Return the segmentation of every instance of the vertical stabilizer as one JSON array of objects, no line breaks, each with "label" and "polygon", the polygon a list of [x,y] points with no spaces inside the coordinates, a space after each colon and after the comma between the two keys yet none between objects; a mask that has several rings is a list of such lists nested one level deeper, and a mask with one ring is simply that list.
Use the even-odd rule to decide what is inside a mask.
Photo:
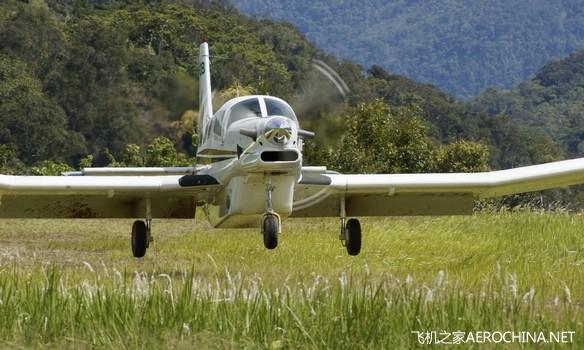
[{"label": "vertical stabilizer", "polygon": [[205,42],[200,45],[200,60],[199,95],[199,122],[198,124],[199,140],[202,140],[202,136],[207,125],[210,121],[213,115],[212,96],[210,72],[210,67],[209,50],[207,42]]}]

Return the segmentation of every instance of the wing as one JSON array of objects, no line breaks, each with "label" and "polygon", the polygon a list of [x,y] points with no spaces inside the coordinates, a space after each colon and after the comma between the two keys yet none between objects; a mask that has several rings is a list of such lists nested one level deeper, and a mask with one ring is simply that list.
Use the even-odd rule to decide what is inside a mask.
[{"label": "wing", "polygon": [[473,200],[567,186],[584,183],[584,158],[576,159],[498,171],[477,173],[395,174],[374,174],[345,175],[330,173],[317,173],[313,171],[305,172],[295,191],[295,196],[292,216],[302,217],[307,216],[339,216],[341,199],[345,198],[347,216],[433,215],[471,214],[473,206]]},{"label": "wing", "polygon": [[131,218],[144,217],[146,212],[146,202],[150,199],[153,218],[194,218],[196,200],[207,200],[221,185],[210,175],[158,176],[12,176],[0,175],[0,218]]}]

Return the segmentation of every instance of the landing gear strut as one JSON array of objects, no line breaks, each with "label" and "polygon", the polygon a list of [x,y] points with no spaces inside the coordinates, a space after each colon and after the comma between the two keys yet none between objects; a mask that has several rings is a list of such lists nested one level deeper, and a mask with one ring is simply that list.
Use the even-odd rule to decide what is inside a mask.
[{"label": "landing gear strut", "polygon": [[146,199],[146,221],[138,220],[135,221],[132,226],[131,243],[132,252],[134,257],[140,258],[144,256],[149,245],[152,240],[151,230],[152,224],[151,203],[150,199]]},{"label": "landing gear strut", "polygon": [[358,219],[352,219],[346,220],[345,199],[346,198],[342,197],[340,203],[340,234],[339,238],[343,246],[345,246],[349,255],[354,256],[359,255],[361,248],[361,228],[360,223]]},{"label": "landing gear strut", "polygon": [[280,216],[273,210],[272,199],[273,187],[271,182],[271,178],[268,174],[266,188],[266,212],[262,218],[262,226],[261,224],[264,246],[268,249],[275,249],[278,244],[278,236],[280,232]]}]

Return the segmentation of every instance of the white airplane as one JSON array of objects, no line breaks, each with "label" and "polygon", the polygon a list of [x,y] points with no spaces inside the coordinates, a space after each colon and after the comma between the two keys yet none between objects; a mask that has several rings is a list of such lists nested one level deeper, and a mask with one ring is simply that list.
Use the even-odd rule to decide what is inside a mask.
[{"label": "white airplane", "polygon": [[474,199],[492,197],[584,183],[584,158],[499,171],[478,173],[412,174],[370,174],[344,175],[320,167],[302,166],[302,141],[315,135],[311,132],[301,129],[293,109],[283,100],[275,97],[256,95],[234,98],[213,114],[208,44],[204,42],[200,47],[200,106],[199,133],[201,137],[196,166],[176,168],[88,168],[61,176],[0,176],[0,218],[146,218],[133,222],[131,238],[132,253],[136,257],[143,257],[152,240],[152,218],[194,218],[196,207],[201,207],[214,227],[239,227],[260,226],[266,249],[276,249],[282,220],[289,217],[340,217],[340,239],[350,256],[359,254],[361,247],[361,225],[355,217],[368,216],[441,215],[472,214]]}]

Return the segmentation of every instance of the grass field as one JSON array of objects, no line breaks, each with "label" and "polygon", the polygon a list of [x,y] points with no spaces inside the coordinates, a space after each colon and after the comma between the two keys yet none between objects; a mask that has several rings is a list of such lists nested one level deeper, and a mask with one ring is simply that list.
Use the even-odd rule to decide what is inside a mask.
[{"label": "grass field", "polygon": [[214,230],[202,221],[154,221],[155,241],[144,259],[132,259],[129,244],[130,220],[0,220],[0,348],[269,348],[273,349],[300,348],[358,349],[367,348],[500,348],[502,344],[420,345],[412,331],[575,331],[573,344],[508,344],[506,348],[584,348],[584,215],[524,213],[498,213],[461,217],[363,219],[364,241],[360,257],[349,257],[338,241],[338,220],[287,220],[277,250],[265,251],[258,230]]}]

